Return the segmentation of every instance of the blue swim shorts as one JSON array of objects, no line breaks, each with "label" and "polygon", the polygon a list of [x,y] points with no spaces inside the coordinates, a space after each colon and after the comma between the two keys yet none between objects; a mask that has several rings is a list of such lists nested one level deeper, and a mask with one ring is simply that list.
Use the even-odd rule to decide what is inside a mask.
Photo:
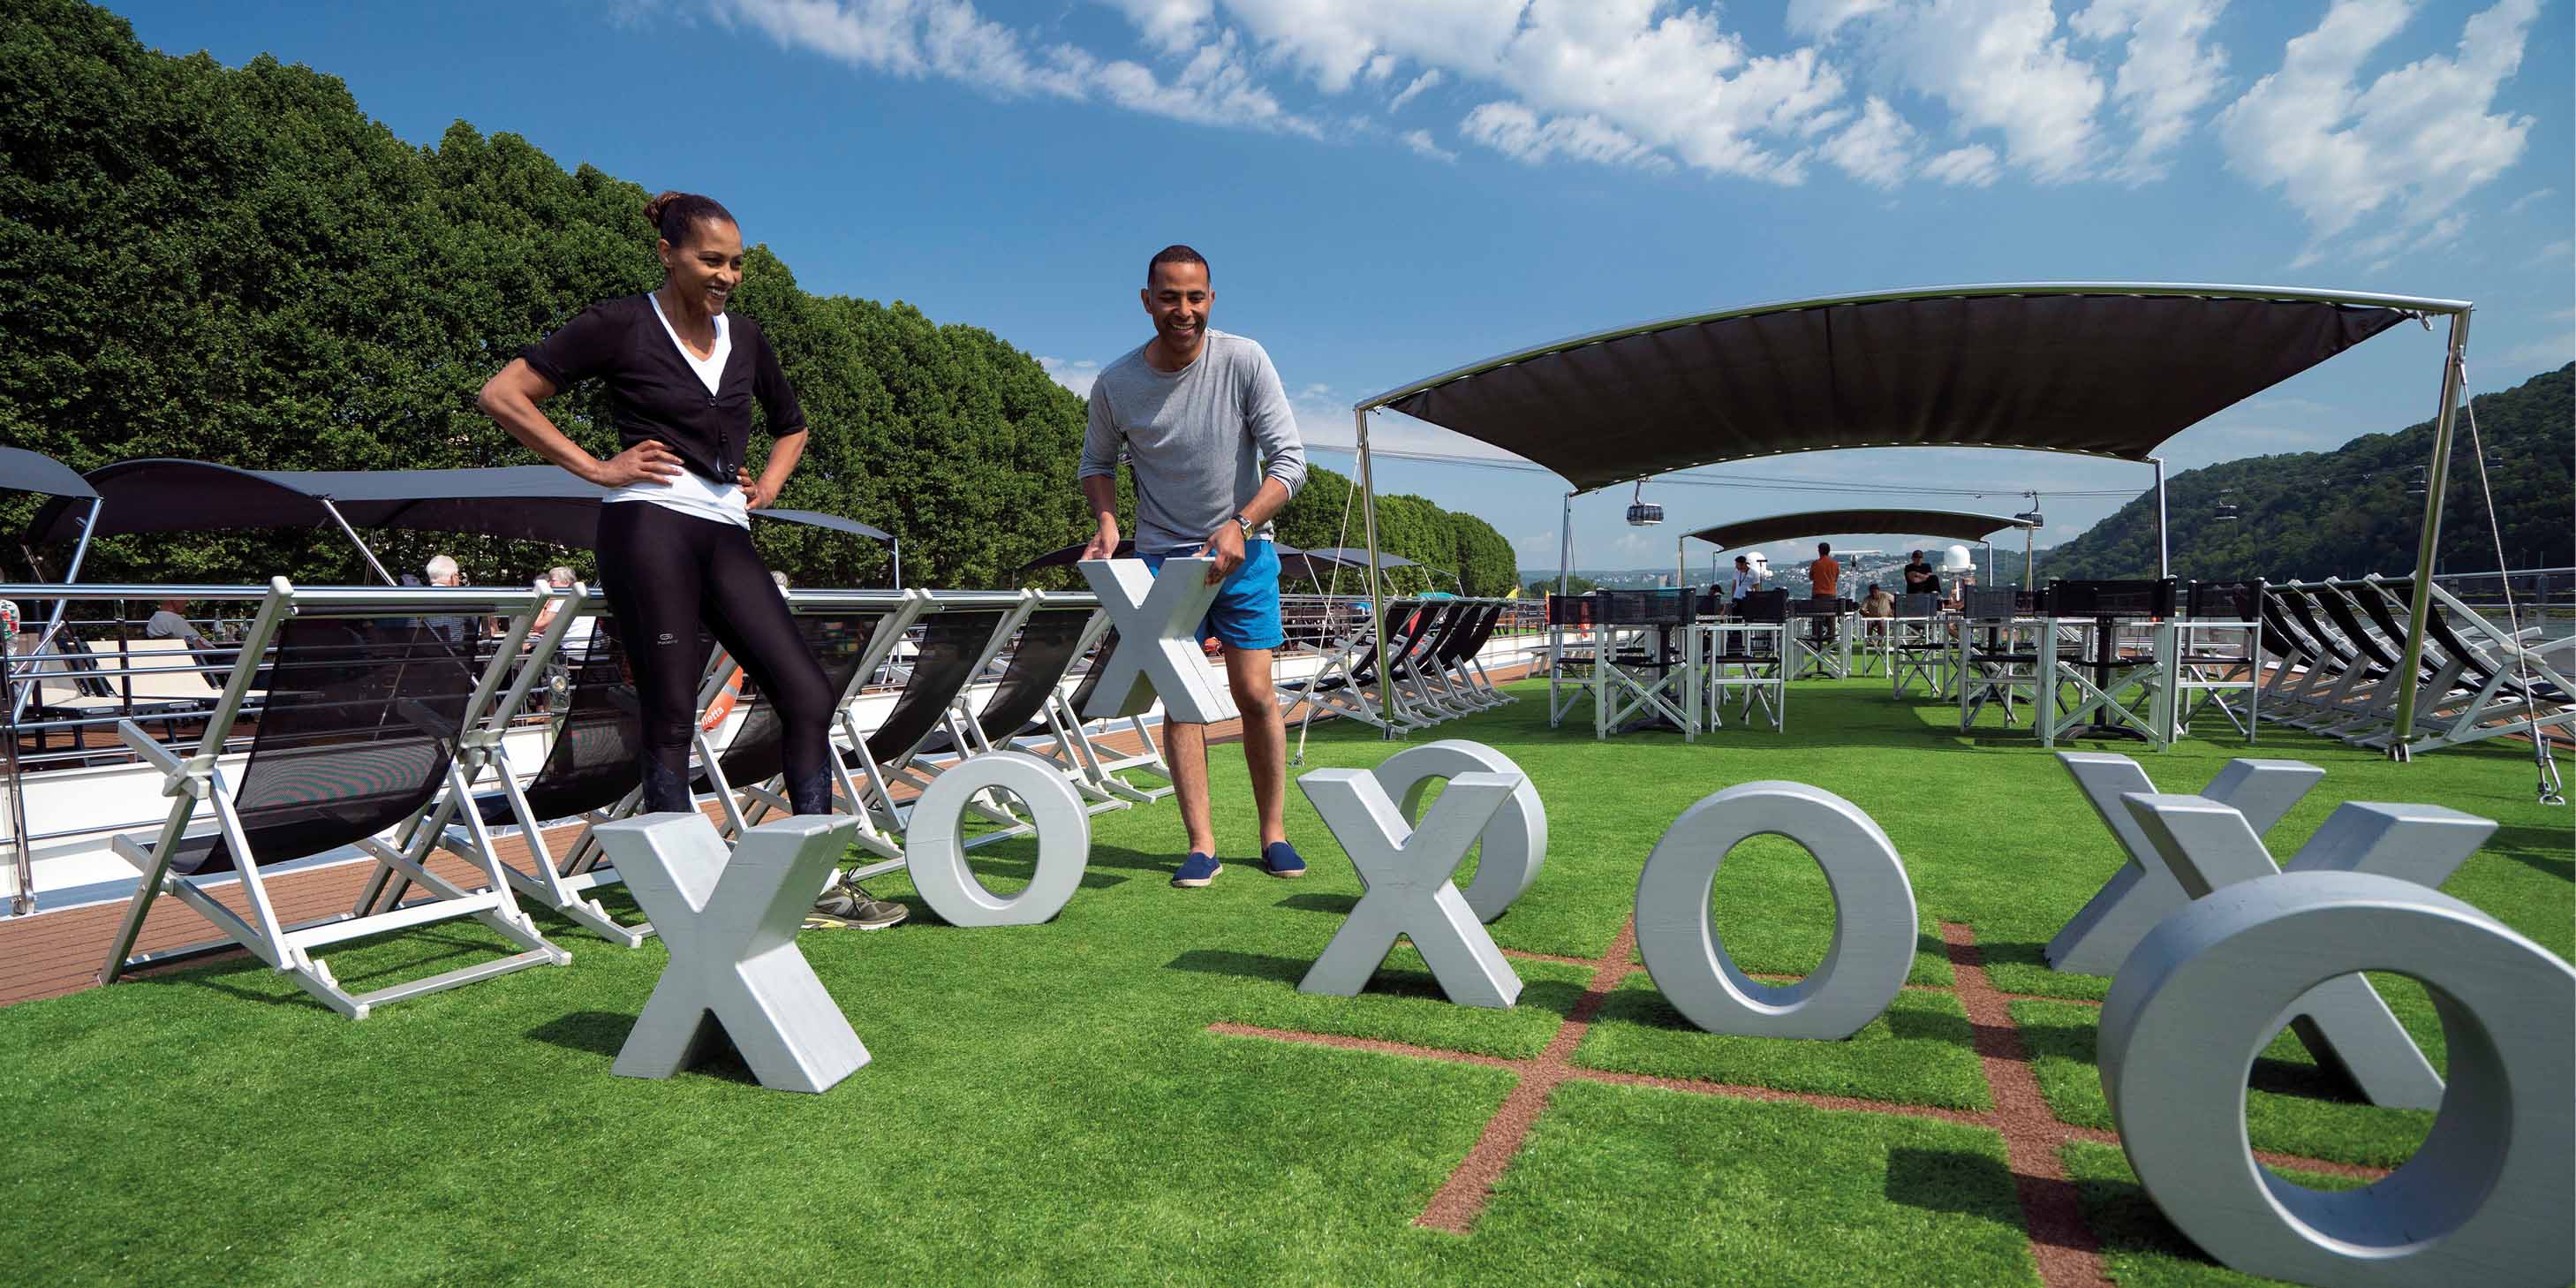
[{"label": "blue swim shorts", "polygon": [[[1267,540],[1247,541],[1245,561],[1226,579],[1199,628],[1200,640],[1213,636],[1232,649],[1274,650],[1284,644],[1279,587],[1280,566],[1273,542]],[[1159,574],[1164,558],[1186,558],[1201,554],[1202,546],[1192,545],[1161,553],[1141,556]]]}]

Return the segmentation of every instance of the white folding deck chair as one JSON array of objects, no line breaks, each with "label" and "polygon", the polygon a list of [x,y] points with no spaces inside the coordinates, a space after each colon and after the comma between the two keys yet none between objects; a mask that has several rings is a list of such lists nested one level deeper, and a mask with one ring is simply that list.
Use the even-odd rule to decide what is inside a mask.
[{"label": "white folding deck chair", "polygon": [[[517,904],[484,836],[480,866],[488,888],[470,892],[428,870],[424,863],[437,832],[425,819],[435,802],[471,801],[472,777],[489,759],[467,751],[495,741],[541,666],[531,666],[502,694],[540,604],[535,593],[431,588],[298,589],[277,577],[263,602],[194,752],[182,759],[126,720],[118,729],[127,746],[162,772],[172,811],[149,841],[121,835],[111,843],[142,875],[100,977],[105,984],[138,967],[229,945],[247,949],[338,1013],[361,1020],[378,1006],[535,966],[568,963],[570,954],[545,940]],[[313,951],[331,944],[470,915],[520,951],[439,974],[358,994],[347,991]],[[352,911],[290,926],[280,921],[260,867],[353,845],[377,859],[381,867]],[[156,897],[171,893],[216,926],[222,940],[137,955],[132,951]],[[509,618],[498,652],[479,669],[419,625],[419,617],[462,613]],[[272,644],[268,684],[273,693],[238,781],[217,767],[226,736]],[[389,871],[429,890],[430,898],[382,910],[372,907]],[[247,917],[220,902],[216,878],[237,871]],[[192,835],[190,827],[200,803],[211,806],[215,827]],[[390,828],[402,839],[398,847],[377,839]]]}]

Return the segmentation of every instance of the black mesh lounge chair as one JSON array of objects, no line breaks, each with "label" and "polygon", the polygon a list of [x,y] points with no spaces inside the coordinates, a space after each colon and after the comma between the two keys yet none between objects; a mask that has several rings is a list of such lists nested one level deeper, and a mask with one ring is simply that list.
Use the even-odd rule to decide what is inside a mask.
[{"label": "black mesh lounge chair", "polygon": [[909,806],[896,803],[891,789],[898,780],[919,788],[927,779],[906,771],[917,752],[934,736],[946,733],[953,743],[962,733],[955,705],[996,651],[995,637],[1015,614],[1003,609],[952,609],[927,617],[909,679],[877,729],[857,739],[841,758],[845,766],[862,774],[861,799],[880,829],[900,834]]},{"label": "black mesh lounge chair", "polygon": [[[721,753],[710,758],[701,750],[704,778],[716,794],[726,817],[722,832],[730,837],[760,823],[768,815],[792,810],[783,785],[783,725],[776,703],[765,698],[750,709]],[[835,712],[843,712],[873,666],[892,646],[888,634],[895,629],[888,614],[873,609],[798,612],[792,619],[822,670],[828,691],[834,694]],[[849,787],[845,777],[835,781],[836,789]],[[702,730],[699,742],[704,749],[707,737]]]},{"label": "black mesh lounge chair", "polygon": [[[1149,803],[1172,794],[1171,770],[1142,714],[1103,720],[1104,730],[1123,722],[1139,741],[1139,752],[1115,753],[1096,742],[1082,713],[1094,694],[1108,657],[1119,641],[1116,631],[1107,627],[1105,617],[1092,628],[1099,638],[1089,647],[1090,665],[1070,694],[1050,702],[1041,712],[1054,741],[1041,754],[1057,762],[1076,778],[1077,790],[1097,804],[1110,799],[1126,805]],[[1162,778],[1164,786],[1142,786],[1128,775],[1139,772]]]},{"label": "black mesh lounge chair", "polygon": [[[2390,728],[2363,740],[2361,745],[2383,747],[2402,737],[2411,753],[2511,734],[2543,737],[2576,725],[2576,684],[2570,684],[2561,659],[2576,653],[2576,641],[2566,637],[2539,643],[2513,637],[2435,585],[2423,615],[2428,644],[2446,657],[2438,686],[2430,682],[2418,695],[2412,730]],[[2363,582],[2383,599],[2410,592],[2407,581]]]},{"label": "black mesh lounge chair", "polygon": [[[173,805],[157,836],[115,838],[114,849],[143,873],[101,978],[110,983],[127,970],[211,947],[240,946],[269,963],[334,1010],[361,1020],[376,1006],[537,965],[567,963],[570,955],[546,941],[517,906],[485,836],[480,863],[488,888],[469,892],[427,870],[423,861],[446,817],[471,796],[472,780],[541,666],[553,635],[532,653],[519,683],[502,692],[539,605],[533,592],[497,592],[469,602],[476,611],[511,614],[504,651],[479,668],[420,623],[426,613],[455,610],[458,594],[387,603],[387,592],[300,592],[278,578],[245,641],[242,655],[194,752],[182,760],[129,721],[118,727],[127,745],[165,774]],[[312,951],[333,943],[463,916],[473,916],[520,950],[511,955],[362,994],[348,993]],[[280,923],[262,869],[351,846],[374,856],[380,866],[351,912],[293,926]],[[179,950],[130,955],[145,917],[161,892],[177,896],[223,931],[224,939]],[[217,767],[226,733],[255,679],[271,691],[237,783]],[[379,910],[374,905],[391,874],[423,886],[430,898]],[[236,874],[250,911],[247,918],[219,902],[211,886],[226,874]],[[189,827],[201,796],[212,806],[216,828],[191,836]],[[273,641],[273,662],[263,671],[257,663]],[[390,828],[398,832],[395,846],[376,838]],[[366,617],[332,615],[363,605]]]},{"label": "black mesh lounge chair", "polygon": [[1441,677],[1450,656],[1478,606],[1460,599],[1432,601],[1425,609],[1435,618],[1421,633],[1417,647],[1396,666],[1395,672],[1415,701],[1416,709],[1436,723],[1467,714],[1469,708],[1448,701]]},{"label": "black mesh lounge chair", "polygon": [[1465,613],[1460,627],[1441,654],[1433,680],[1442,688],[1444,700],[1469,712],[1505,705],[1512,699],[1500,692],[1483,672],[1479,656],[1493,634],[1503,608],[1499,603],[1476,603]]},{"label": "black mesh lounge chair", "polygon": [[1390,683],[1373,696],[1368,688],[1377,682],[1382,658],[1406,658],[1429,623],[1429,615],[1419,611],[1421,601],[1389,602],[1385,619],[1391,637],[1390,646],[1381,650],[1373,636],[1362,634],[1346,640],[1317,673],[1303,680],[1282,682],[1277,689],[1289,700],[1303,698],[1309,705],[1303,720],[1308,723],[1320,712],[1357,720],[1375,727],[1408,730],[1426,727],[1400,709],[1401,701],[1391,701],[1382,707],[1378,701],[1395,692],[1396,686]]},{"label": "black mesh lounge chair", "polygon": [[[615,618],[598,615],[585,657],[569,668],[566,702],[547,757],[523,788],[502,762],[493,789],[477,797],[477,810],[486,826],[518,826],[530,862],[527,871],[503,862],[505,874],[524,897],[571,919],[611,940],[633,948],[653,933],[649,924],[629,926],[617,922],[590,892],[622,880],[584,830],[558,861],[543,836],[546,820],[577,818],[592,826],[606,821],[636,792],[642,736],[639,705]],[[473,842],[469,829],[450,828],[441,839],[442,847],[461,854]]]}]

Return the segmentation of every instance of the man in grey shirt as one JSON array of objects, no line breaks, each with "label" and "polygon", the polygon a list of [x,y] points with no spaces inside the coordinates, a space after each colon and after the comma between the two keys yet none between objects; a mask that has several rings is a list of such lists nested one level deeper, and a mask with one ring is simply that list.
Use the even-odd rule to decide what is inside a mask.
[{"label": "man in grey shirt", "polygon": [[[1277,877],[1301,877],[1306,867],[1284,835],[1285,735],[1271,677],[1272,652],[1283,643],[1278,594],[1279,567],[1269,523],[1305,478],[1304,451],[1280,380],[1260,344],[1206,327],[1213,296],[1207,263],[1195,250],[1176,244],[1153,257],[1140,298],[1156,329],[1152,340],[1105,367],[1092,386],[1078,481],[1097,522],[1084,559],[1111,558],[1122,538],[1116,514],[1115,470],[1123,453],[1135,477],[1137,498],[1136,552],[1159,570],[1163,558],[1206,554],[1215,562],[1210,578],[1225,583],[1199,632],[1222,643],[1230,687],[1241,714],[1244,748],[1257,804],[1264,868]],[[1206,887],[1222,869],[1210,820],[1205,726],[1166,720],[1165,744],[1190,849],[1172,883],[1179,888]]]}]

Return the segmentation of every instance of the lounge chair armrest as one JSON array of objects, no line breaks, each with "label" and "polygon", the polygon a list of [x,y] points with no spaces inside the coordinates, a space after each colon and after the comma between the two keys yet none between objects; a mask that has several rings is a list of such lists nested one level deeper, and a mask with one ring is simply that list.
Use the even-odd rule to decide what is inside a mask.
[{"label": "lounge chair armrest", "polygon": [[422,733],[441,744],[452,748],[459,732],[452,719],[444,719],[435,711],[417,699],[403,698],[395,702],[395,711]]},{"label": "lounge chair armrest", "polygon": [[153,738],[130,719],[120,719],[117,725],[117,732],[120,738],[137,756],[174,781],[184,774],[187,763]]}]

